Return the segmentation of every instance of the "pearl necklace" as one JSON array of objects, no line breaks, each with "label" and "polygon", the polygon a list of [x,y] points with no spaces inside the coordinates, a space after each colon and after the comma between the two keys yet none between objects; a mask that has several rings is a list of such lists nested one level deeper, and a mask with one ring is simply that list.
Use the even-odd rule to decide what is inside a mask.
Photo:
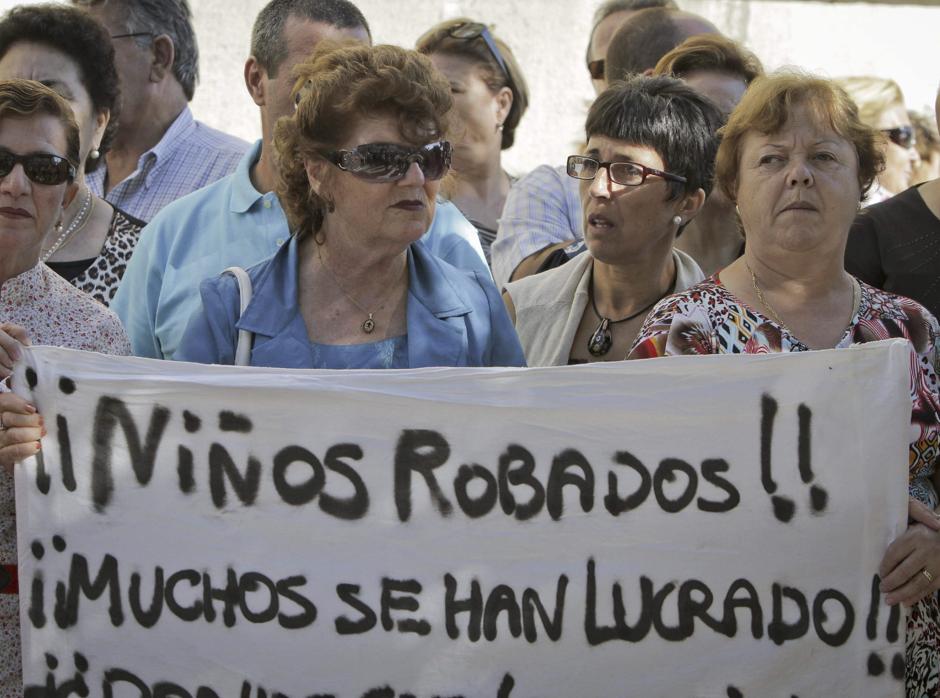
[{"label": "pearl necklace", "polygon": [[56,252],[68,242],[78,232],[82,229],[90,218],[94,205],[94,198],[90,190],[86,188],[86,193],[79,211],[73,219],[69,226],[65,229],[48,249],[41,256],[41,261],[44,263]]}]

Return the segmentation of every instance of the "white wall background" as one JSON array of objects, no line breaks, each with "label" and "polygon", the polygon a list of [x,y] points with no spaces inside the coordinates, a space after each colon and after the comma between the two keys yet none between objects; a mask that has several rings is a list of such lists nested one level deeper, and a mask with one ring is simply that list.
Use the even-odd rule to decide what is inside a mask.
[{"label": "white wall background", "polygon": [[[894,78],[903,87],[909,108],[932,110],[940,74],[940,0],[927,5],[748,0],[679,0],[680,7],[707,17],[727,35],[748,45],[770,69],[792,65],[829,76],[871,74]],[[581,137],[584,116],[593,94],[584,64],[584,55],[593,13],[600,0],[354,0],[369,21],[376,42],[412,46],[419,35],[439,20],[461,14],[492,24],[514,51],[530,85],[530,107],[517,132],[516,145],[507,152],[505,162],[510,171],[522,172],[544,162],[560,163]],[[253,141],[261,133],[257,111],[244,89],[242,73],[254,17],[267,0],[191,0],[201,53],[201,79],[193,105],[196,116],[210,124]],[[0,0],[0,10],[19,4],[11,0]]]}]

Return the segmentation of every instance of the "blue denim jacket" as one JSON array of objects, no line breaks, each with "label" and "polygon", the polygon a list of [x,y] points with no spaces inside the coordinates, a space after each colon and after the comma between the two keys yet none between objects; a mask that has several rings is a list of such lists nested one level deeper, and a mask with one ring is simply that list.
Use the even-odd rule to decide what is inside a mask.
[{"label": "blue denim jacket", "polygon": [[[525,366],[521,346],[498,292],[491,279],[477,271],[463,271],[434,256],[418,241],[408,248],[409,289],[407,303],[407,334],[409,367],[456,366]],[[238,330],[247,330],[255,334],[250,362],[253,366],[310,368],[310,343],[297,298],[298,278],[298,242],[293,238],[272,257],[248,269],[254,294],[243,315],[239,318],[239,291],[234,277],[223,275],[203,281],[200,287],[202,306],[192,317],[174,359],[202,363],[233,364]]]}]

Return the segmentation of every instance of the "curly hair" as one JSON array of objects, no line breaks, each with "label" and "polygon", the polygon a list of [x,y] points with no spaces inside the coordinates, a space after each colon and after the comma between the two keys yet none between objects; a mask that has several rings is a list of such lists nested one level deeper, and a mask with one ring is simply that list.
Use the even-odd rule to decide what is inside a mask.
[{"label": "curly hair", "polygon": [[861,120],[858,107],[852,99],[836,81],[794,71],[788,71],[760,76],[753,82],[721,131],[721,140],[716,163],[716,181],[721,190],[731,201],[735,201],[743,140],[747,134],[754,132],[766,135],[778,133],[784,128],[794,109],[799,106],[807,107],[818,124],[828,126],[854,146],[858,160],[858,179],[863,200],[878,173],[884,168],[884,157],[879,146],[879,134]]},{"label": "curly hair", "polygon": [[65,135],[66,149],[64,156],[76,167],[79,157],[79,129],[70,106],[62,97],[49,88],[36,81],[20,79],[9,80],[0,80],[0,121],[6,117],[29,118],[38,115],[46,115],[56,118],[62,126]]},{"label": "curly hair", "polygon": [[422,145],[447,136],[449,124],[448,116],[453,104],[449,84],[434,68],[429,59],[415,51],[389,45],[367,46],[357,43],[341,43],[323,40],[309,58],[294,68],[296,80],[293,92],[296,105],[295,114],[280,119],[275,127],[274,143],[279,175],[277,190],[294,234],[299,238],[317,234],[321,229],[327,209],[327,201],[310,188],[304,162],[319,157],[318,150],[334,149],[343,144],[362,118],[387,116],[397,120],[402,138],[414,145]]},{"label": "curly hair", "polygon": [[61,51],[71,58],[78,67],[81,82],[88,93],[94,110],[98,112],[110,111],[110,119],[98,148],[100,158],[86,158],[85,171],[90,173],[103,161],[112,144],[120,116],[120,93],[112,43],[107,29],[88,14],[74,7],[52,4],[15,7],[0,19],[0,59],[16,42],[27,41],[47,45]]},{"label": "curly hair", "polygon": [[483,71],[484,81],[493,94],[507,86],[512,92],[513,100],[510,110],[504,122],[501,137],[501,149],[505,150],[513,146],[516,128],[527,108],[529,99],[528,87],[521,70],[509,46],[495,35],[491,35],[506,66],[506,75],[481,36],[471,40],[453,38],[447,33],[454,27],[474,21],[466,18],[458,18],[437,24],[420,37],[416,43],[416,47],[419,52],[426,55],[437,53],[469,60]]}]

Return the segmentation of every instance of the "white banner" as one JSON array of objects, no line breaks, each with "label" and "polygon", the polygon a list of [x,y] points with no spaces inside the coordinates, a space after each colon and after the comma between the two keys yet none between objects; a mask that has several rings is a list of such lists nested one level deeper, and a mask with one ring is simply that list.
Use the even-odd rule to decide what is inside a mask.
[{"label": "white banner", "polygon": [[884,549],[906,524],[909,416],[909,346],[895,341],[795,355],[693,357],[531,370],[286,371],[213,367],[108,357],[52,348],[31,348],[15,376],[16,386],[38,404],[48,429],[41,458],[18,468],[16,482],[24,667],[27,695],[132,698],[301,698],[665,696],[902,696],[904,615],[883,605],[876,574]]}]

